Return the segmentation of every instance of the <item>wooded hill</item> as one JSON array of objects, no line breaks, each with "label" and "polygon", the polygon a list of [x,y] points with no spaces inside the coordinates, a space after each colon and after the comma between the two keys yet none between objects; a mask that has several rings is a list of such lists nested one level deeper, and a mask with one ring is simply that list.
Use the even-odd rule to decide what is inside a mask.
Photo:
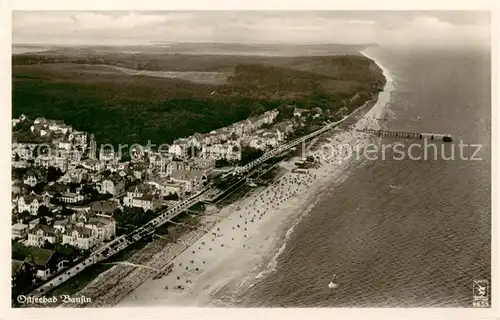
[{"label": "wooded hill", "polygon": [[[98,143],[127,144],[137,143],[144,144],[149,140],[156,144],[169,143],[175,139],[198,132],[207,132],[274,108],[296,105],[302,108],[321,107],[326,113],[332,113],[344,106],[343,102],[359,93],[357,101],[346,106],[350,109],[355,108],[381,90],[385,82],[381,71],[374,62],[362,56],[275,57],[249,56],[186,55],[102,53],[72,53],[59,50],[46,53],[14,55],[12,59],[13,87],[13,117],[23,114],[33,117],[43,117],[62,120],[77,129],[95,133]],[[182,80],[139,75],[128,75],[110,66],[159,71],[195,71],[232,72],[224,85],[195,83]]]}]

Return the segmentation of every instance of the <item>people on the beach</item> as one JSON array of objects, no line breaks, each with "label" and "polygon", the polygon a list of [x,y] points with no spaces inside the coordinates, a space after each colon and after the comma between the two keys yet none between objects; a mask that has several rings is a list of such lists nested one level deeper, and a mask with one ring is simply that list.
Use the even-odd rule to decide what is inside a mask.
[{"label": "people on the beach", "polygon": [[[213,229],[218,232],[212,232],[212,243],[220,249],[212,250],[213,246],[206,248],[205,241],[200,242],[202,246],[198,246],[198,251],[192,250],[195,259],[190,260],[191,270],[186,265],[186,271],[180,271],[185,284],[193,283],[195,275],[206,271],[199,267],[208,263],[209,259],[220,259],[221,252],[217,250],[228,250],[229,246],[224,241],[225,237],[231,237],[231,243],[237,242],[237,246],[233,247],[247,250],[254,246],[250,246],[254,233],[254,226],[258,224],[257,218],[261,221],[280,210],[287,207],[294,201],[300,201],[300,195],[305,193],[317,181],[321,179],[326,181],[334,171],[338,169],[338,164],[342,162],[338,157],[343,153],[326,158],[319,149],[311,153],[316,162],[321,162],[318,166],[310,169],[305,173],[290,173],[282,176],[269,184],[265,190],[248,199],[245,203],[234,208],[236,213],[235,218],[231,218],[232,223],[226,226],[222,224]],[[362,147],[376,138],[369,134],[353,131],[347,132],[341,132],[342,137],[335,137],[331,143],[346,143],[353,149],[358,145]],[[255,244],[255,248],[263,248],[263,244]],[[179,291],[184,291],[184,286],[178,285]],[[203,260],[195,258],[199,254],[203,256]],[[369,119],[362,125],[367,126]],[[343,155],[347,155],[345,149]],[[177,276],[179,282],[181,277]],[[244,241],[239,243],[236,241]]]}]

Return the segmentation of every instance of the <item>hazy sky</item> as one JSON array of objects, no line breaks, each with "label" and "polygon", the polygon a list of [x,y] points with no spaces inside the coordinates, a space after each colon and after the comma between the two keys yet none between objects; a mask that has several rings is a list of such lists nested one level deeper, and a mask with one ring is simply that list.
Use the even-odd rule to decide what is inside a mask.
[{"label": "hazy sky", "polygon": [[357,43],[376,42],[382,45],[455,45],[459,44],[476,45],[489,43],[489,13],[476,11],[296,11],[289,12],[279,11],[137,11],[13,11],[13,43],[91,44],[145,44],[157,41],[216,42],[279,42],[302,43]]}]

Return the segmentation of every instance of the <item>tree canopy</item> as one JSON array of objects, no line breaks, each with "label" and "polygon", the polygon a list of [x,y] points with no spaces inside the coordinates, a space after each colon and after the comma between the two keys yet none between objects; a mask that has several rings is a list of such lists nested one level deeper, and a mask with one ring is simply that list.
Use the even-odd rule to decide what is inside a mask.
[{"label": "tree canopy", "polygon": [[[227,56],[223,58],[207,56],[189,56],[175,57],[167,55],[142,56],[149,70],[176,70],[182,65],[185,71],[195,71],[232,72],[224,85],[191,82],[185,80],[125,75],[120,71],[105,66],[89,66],[89,64],[102,64],[138,67],[136,57],[126,55],[106,54],[96,57],[92,52],[79,56],[64,57],[64,53],[50,53],[31,55],[14,55],[13,60],[13,115],[27,114],[31,117],[43,117],[51,119],[61,119],[76,129],[95,133],[97,143],[126,144],[147,144],[148,140],[157,145],[171,143],[174,139],[188,136],[196,132],[205,133],[275,108],[281,108],[289,116],[288,104],[306,108],[339,109],[345,100],[361,92],[360,100],[371,96],[379,91],[385,81],[382,74],[368,58],[357,56],[293,57],[249,57]],[[21,126],[18,131],[20,137],[32,134],[30,130]],[[354,108],[359,101],[355,101],[348,108]]]}]

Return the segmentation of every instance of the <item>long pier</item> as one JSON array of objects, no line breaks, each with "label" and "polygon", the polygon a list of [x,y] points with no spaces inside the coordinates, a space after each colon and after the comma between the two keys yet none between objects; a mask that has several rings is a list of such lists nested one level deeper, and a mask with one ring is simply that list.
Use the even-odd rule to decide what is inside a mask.
[{"label": "long pier", "polygon": [[448,134],[428,133],[405,132],[401,131],[378,130],[372,129],[356,129],[356,131],[366,133],[370,133],[378,136],[391,137],[396,137],[414,139],[422,139],[441,140],[447,142],[452,141],[452,137]]},{"label": "long pier", "polygon": [[[158,216],[130,233],[119,237],[95,249],[89,256],[82,260],[76,265],[66,270],[50,280],[46,282],[30,293],[31,296],[40,297],[81,272],[85,269],[95,264],[105,260],[146,236],[154,233],[157,228],[166,223],[188,209],[195,204],[204,200],[203,194],[209,190],[213,186],[209,185],[196,194],[182,201],[173,207],[161,211]],[[321,128],[303,137],[294,140],[265,153],[264,155],[244,166],[235,168],[227,174],[238,175],[247,173],[257,166],[274,157],[311,138],[321,134],[329,130],[334,126],[346,120],[349,116],[345,116],[342,120],[328,124]]]}]

